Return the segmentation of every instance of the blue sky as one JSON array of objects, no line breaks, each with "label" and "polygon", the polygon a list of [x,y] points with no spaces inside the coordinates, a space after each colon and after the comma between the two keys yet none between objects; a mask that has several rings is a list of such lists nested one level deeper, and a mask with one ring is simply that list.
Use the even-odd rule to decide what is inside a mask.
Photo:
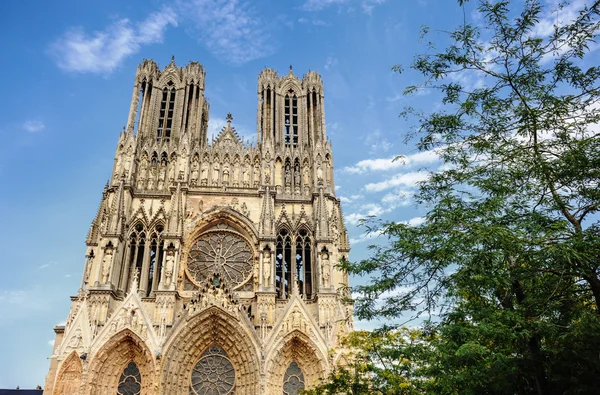
[{"label": "blue sky", "polygon": [[[103,186],[110,175],[117,138],[127,118],[136,66],[145,58],[154,59],[163,68],[174,54],[177,65],[199,60],[207,72],[206,94],[211,104],[210,125],[212,132],[221,128],[229,111],[239,132],[249,138],[255,137],[257,76],[265,66],[287,74],[290,63],[299,77],[310,69],[317,71],[323,76],[328,136],[333,141],[336,183],[352,241],[351,259],[361,259],[367,254],[364,230],[356,226],[358,219],[368,214],[417,224],[422,213],[409,198],[417,182],[425,176],[422,167],[436,164],[435,153],[418,153],[412,143],[404,144],[403,135],[410,126],[397,116],[407,103],[430,111],[439,105],[436,96],[424,94],[405,99],[401,94],[404,88],[421,80],[409,70],[401,76],[390,69],[397,63],[408,65],[415,54],[426,49],[418,42],[420,26],[427,25],[446,30],[462,22],[464,12],[451,0],[302,0],[274,1],[224,0],[160,0],[96,1],[66,0],[55,2],[21,0],[0,2],[0,49],[3,56],[0,69],[5,79],[3,93],[0,97],[0,181],[3,186],[0,201],[3,218],[0,234],[2,258],[0,289],[0,388],[43,386],[54,335],[52,328],[66,319],[70,305],[69,296],[76,294],[83,270],[86,234],[99,202]],[[399,153],[408,156],[404,162],[390,162]]]}]

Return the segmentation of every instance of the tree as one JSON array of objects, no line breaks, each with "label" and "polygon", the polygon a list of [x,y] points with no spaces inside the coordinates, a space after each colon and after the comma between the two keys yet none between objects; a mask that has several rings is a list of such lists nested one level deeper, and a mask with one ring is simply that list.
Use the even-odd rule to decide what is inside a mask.
[{"label": "tree", "polygon": [[393,330],[357,331],[351,333],[342,341],[342,345],[347,352],[343,353],[344,364],[336,368],[325,382],[313,389],[304,392],[309,395],[332,394],[344,394],[353,395],[362,394],[385,395],[407,395],[420,394],[426,383],[420,379],[420,364],[426,360],[429,353],[428,340],[427,335],[421,331],[403,328]]},{"label": "tree", "polygon": [[[600,10],[598,1],[576,10],[576,2],[563,1],[552,11],[538,0],[518,2],[479,0],[477,9],[484,21],[481,25],[464,24],[447,34],[452,43],[439,53],[430,42],[427,53],[416,56],[411,67],[423,75],[424,83],[406,88],[406,95],[425,89],[440,92],[443,109],[427,114],[410,107],[401,115],[418,123],[406,139],[417,139],[419,151],[435,150],[444,165],[420,185],[414,200],[428,209],[423,224],[416,226],[393,222],[369,222],[369,230],[380,232],[388,243],[372,246],[373,256],[360,262],[340,264],[349,273],[372,276],[370,283],[356,288],[355,312],[360,319],[391,318],[410,312],[420,317],[440,315],[435,325],[437,355],[427,366],[429,378],[435,379],[427,393],[493,393],[504,394],[599,393],[600,311],[600,225],[597,218],[600,205],[600,143],[598,122],[600,118],[600,67],[588,64],[588,54],[596,47]],[[424,29],[423,38],[431,36],[429,29]]]}]

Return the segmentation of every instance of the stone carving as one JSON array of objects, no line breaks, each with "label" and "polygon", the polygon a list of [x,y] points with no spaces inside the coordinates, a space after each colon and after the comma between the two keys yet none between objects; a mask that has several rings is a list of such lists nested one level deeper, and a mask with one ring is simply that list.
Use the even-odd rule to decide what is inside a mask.
[{"label": "stone carving", "polygon": [[263,286],[268,287],[271,285],[271,271],[272,273],[271,264],[271,254],[269,250],[265,250],[263,253]]},{"label": "stone carving", "polygon": [[190,179],[190,183],[192,186],[196,186],[198,181],[199,171],[199,166],[198,159],[199,158],[195,157],[192,164],[192,170]]},{"label": "stone carving", "polygon": [[113,255],[113,251],[111,248],[107,248],[104,255],[103,259],[102,270],[102,283],[104,284],[108,283],[108,281],[111,271],[112,267]]},{"label": "stone carving", "polygon": [[322,272],[321,274],[322,282],[322,286],[327,289],[330,285],[330,270],[331,270],[328,252],[324,251],[322,252],[321,253],[321,268]]},{"label": "stone carving", "polygon": [[168,288],[171,284],[173,274],[175,259],[175,255],[173,250],[167,250],[165,261],[165,282],[164,286]]}]

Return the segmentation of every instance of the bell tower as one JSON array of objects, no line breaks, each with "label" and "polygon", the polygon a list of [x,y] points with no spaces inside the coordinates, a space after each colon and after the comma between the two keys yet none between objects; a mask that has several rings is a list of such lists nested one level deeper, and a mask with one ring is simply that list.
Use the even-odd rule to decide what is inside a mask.
[{"label": "bell tower", "polygon": [[[144,60],[136,70],[129,117],[118,139],[111,179],[103,189],[98,210],[89,230],[81,283],[65,325],[55,327],[56,339],[46,384],[46,393],[110,394],[217,393],[295,394],[314,385],[332,369],[340,353],[340,339],[352,329],[352,305],[344,298],[349,278],[335,267],[339,260],[348,258],[349,245],[339,200],[335,195],[332,146],[325,132],[323,83],[318,73],[310,71],[300,80],[291,70],[281,78],[272,68],[261,71],[258,81],[257,143],[245,143],[237,133],[231,112],[218,135],[207,141],[209,107],[205,95],[205,71],[196,61],[179,68],[173,60],[162,71],[153,60]],[[217,374],[210,370],[210,360],[227,368]]]}]

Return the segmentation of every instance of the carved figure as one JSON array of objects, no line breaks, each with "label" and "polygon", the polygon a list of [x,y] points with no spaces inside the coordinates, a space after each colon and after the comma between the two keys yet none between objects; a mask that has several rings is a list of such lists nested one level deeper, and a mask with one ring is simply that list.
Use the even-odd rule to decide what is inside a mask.
[{"label": "carved figure", "polygon": [[328,288],[330,285],[330,265],[329,256],[328,252],[324,251],[321,254],[321,270],[322,284],[324,288]]},{"label": "carved figure", "polygon": [[174,263],[175,259],[174,255],[174,251],[169,250],[167,252],[165,264],[165,287],[169,287],[171,284],[174,267]]},{"label": "carved figure", "polygon": [[257,163],[255,163],[254,168],[254,184],[255,186],[259,184],[259,175],[260,171],[259,164]]},{"label": "carved figure", "polygon": [[297,187],[301,186],[300,185],[300,176],[301,178],[300,172],[300,168],[298,164],[296,164],[294,170],[294,185]]},{"label": "carved figure", "polygon": [[202,165],[201,170],[201,185],[205,185],[207,184],[208,174],[208,165],[205,161]]},{"label": "carved figure", "polygon": [[112,260],[113,258],[112,253],[112,249],[107,249],[103,258],[102,275],[102,283],[106,284],[108,281],[112,265]]},{"label": "carved figure", "polygon": [[319,181],[323,181],[323,171],[321,165],[319,164],[317,168],[317,180]]},{"label": "carved figure", "polygon": [[288,186],[291,185],[291,176],[290,165],[288,164],[286,164],[284,178],[284,185]]},{"label": "carved figure", "polygon": [[310,178],[308,166],[305,165],[303,168],[303,182],[305,186],[311,185],[310,184]]},{"label": "carved figure", "polygon": [[268,287],[271,285],[271,254],[269,250],[263,252],[263,286]]},{"label": "carved figure", "polygon": [[199,170],[199,166],[197,158],[194,158],[193,164],[192,167],[191,179],[190,180],[191,185],[197,185],[198,176]]},{"label": "carved figure", "polygon": [[220,168],[219,163],[214,163],[213,168],[213,185],[214,185],[218,184],[219,180],[219,176]]}]

